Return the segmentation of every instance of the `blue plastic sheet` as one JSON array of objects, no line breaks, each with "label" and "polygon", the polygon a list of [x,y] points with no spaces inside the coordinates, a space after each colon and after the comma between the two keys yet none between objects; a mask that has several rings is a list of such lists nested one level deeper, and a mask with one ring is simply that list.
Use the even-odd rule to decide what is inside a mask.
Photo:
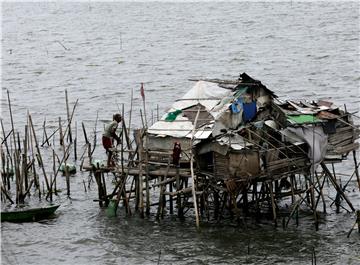
[{"label": "blue plastic sheet", "polygon": [[250,103],[243,103],[243,121],[247,122],[254,118],[257,112],[257,110],[256,101],[254,101]]}]

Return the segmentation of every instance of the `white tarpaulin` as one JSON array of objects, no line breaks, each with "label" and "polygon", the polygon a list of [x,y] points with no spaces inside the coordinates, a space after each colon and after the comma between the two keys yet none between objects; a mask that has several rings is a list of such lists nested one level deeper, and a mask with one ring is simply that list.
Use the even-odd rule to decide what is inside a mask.
[{"label": "white tarpaulin", "polygon": [[328,137],[324,132],[322,126],[315,126],[307,127],[303,126],[304,127],[289,127],[286,129],[293,133],[300,139],[308,144],[309,148],[308,156],[310,160],[315,166],[321,162],[324,158],[326,154],[327,149]]},{"label": "white tarpaulin", "polygon": [[212,112],[215,106],[219,104],[222,99],[229,96],[232,96],[233,92],[229,89],[222,88],[217,85],[219,84],[203,81],[198,81],[193,88],[188,91],[184,96],[175,102],[172,106],[170,111],[174,111],[180,109],[184,109],[195,105],[199,103],[205,107],[207,111],[211,113],[213,117],[217,117]]},{"label": "white tarpaulin", "polygon": [[[187,117],[183,117],[181,112],[174,121],[169,122],[165,120],[169,112],[173,112],[177,110],[182,110],[198,104],[202,104],[215,120],[222,111],[228,107],[227,104],[218,104],[224,101],[224,98],[230,98],[229,101],[231,100],[233,93],[230,89],[221,88],[215,83],[203,81],[198,81],[183,97],[179,99],[173,104],[168,112],[161,119],[161,120],[155,123],[148,129],[148,133],[160,136],[186,137],[190,139],[192,135],[193,124]],[[208,138],[212,131],[213,127],[213,121],[211,124],[197,129],[195,133],[195,139],[204,139]]]}]

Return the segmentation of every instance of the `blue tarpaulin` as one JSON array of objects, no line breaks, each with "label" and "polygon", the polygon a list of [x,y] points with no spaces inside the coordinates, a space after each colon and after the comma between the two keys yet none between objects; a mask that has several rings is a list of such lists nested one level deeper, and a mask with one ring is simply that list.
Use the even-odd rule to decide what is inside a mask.
[{"label": "blue tarpaulin", "polygon": [[243,103],[243,121],[247,122],[254,118],[257,112],[257,110],[256,101],[254,101],[250,103]]}]

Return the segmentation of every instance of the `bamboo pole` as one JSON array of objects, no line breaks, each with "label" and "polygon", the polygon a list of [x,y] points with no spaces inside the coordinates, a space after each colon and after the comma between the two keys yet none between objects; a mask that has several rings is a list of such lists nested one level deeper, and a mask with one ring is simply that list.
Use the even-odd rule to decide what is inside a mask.
[{"label": "bamboo pole", "polygon": [[22,151],[21,148],[21,144],[19,132],[15,133],[17,134],[17,140],[18,148],[19,156]]},{"label": "bamboo pole", "polygon": [[[9,177],[10,173],[9,164],[9,160],[8,155],[4,152],[2,144],[0,145],[1,155],[1,159],[2,171],[1,176],[4,186],[4,188],[8,187],[8,190],[10,190],[10,181]],[[2,125],[2,122],[1,123]],[[6,141],[5,142],[6,144]]]},{"label": "bamboo pole", "polygon": [[70,142],[71,144],[72,142],[72,134],[71,125],[70,112],[69,107],[68,96],[67,89],[65,89],[65,93],[66,107],[67,115],[68,125],[69,131],[68,135]]},{"label": "bamboo pole", "polygon": [[316,178],[319,188],[319,192],[318,190],[319,195],[317,200],[315,204],[315,208],[317,208],[318,203],[321,197],[323,204],[323,212],[326,213],[326,206],[325,199],[323,193],[323,188],[325,183],[325,179],[326,179],[324,176],[322,184],[320,184],[320,180],[317,174],[315,173]]},{"label": "bamboo pole", "polygon": [[59,124],[59,132],[60,144],[62,147],[64,143],[63,142],[63,135],[62,128],[61,117],[58,118]]},{"label": "bamboo pole", "polygon": [[19,199],[20,193],[20,179],[18,171],[19,171],[18,168],[18,161],[16,153],[16,151],[14,151],[13,155],[15,171],[15,178],[16,194],[16,204],[20,203]]},{"label": "bamboo pole", "polygon": [[[63,135],[60,136],[63,137],[63,141],[62,139],[63,144],[62,149],[63,147],[63,154],[65,158],[64,161],[64,170],[66,179],[66,183],[67,193],[68,199],[70,196],[70,177],[67,164],[66,146],[65,140]],[[70,147],[70,144],[69,145]]]},{"label": "bamboo pole", "polygon": [[145,125],[146,130],[148,127],[146,112],[145,96],[144,91],[143,83],[141,83],[141,89],[143,94],[142,97],[143,105],[144,113]]},{"label": "bamboo pole", "polygon": [[[118,187],[119,187],[119,191],[118,191],[114,205],[114,213],[116,216],[117,209],[122,196],[124,197],[125,201],[127,200],[126,197],[126,189],[125,191],[123,190],[127,188],[125,188],[128,175],[126,174],[121,176],[122,178],[119,182],[116,188]],[[127,202],[127,204],[126,211],[129,212],[129,207]],[[115,189],[113,193],[114,194],[116,190],[117,189]]]},{"label": "bamboo pole", "polygon": [[1,174],[2,182],[6,190],[7,180],[7,176],[8,172],[6,170],[6,163],[5,154],[3,148],[2,144],[1,146],[0,144],[1,161],[2,170]]},{"label": "bamboo pole", "polygon": [[[66,155],[62,157],[61,161],[60,161],[58,166],[54,177],[52,182],[51,183],[50,188],[51,190],[53,186],[56,181],[59,170],[60,172],[61,165],[64,161],[64,160],[68,158],[69,154],[70,145],[68,146],[67,147],[65,153]],[[48,198],[49,195],[49,191],[48,193],[46,198]]]},{"label": "bamboo pole", "polygon": [[[98,116],[98,112],[97,110],[97,115],[96,117],[94,129],[93,134],[94,135],[93,138],[93,149],[91,151],[91,155],[93,154],[97,145],[96,142],[97,144],[97,128]],[[89,147],[91,147],[90,144]]]},{"label": "bamboo pole", "polygon": [[[53,150],[52,155],[53,153],[53,170],[54,178],[55,178],[56,174],[56,164],[55,151],[53,148],[52,152]],[[51,193],[52,191],[52,184],[54,180],[54,192],[56,196],[57,194],[56,179],[54,179],[51,181]]]},{"label": "bamboo pole", "polygon": [[51,139],[60,128],[59,126],[55,131],[42,142],[41,147],[43,147],[43,145]]},{"label": "bamboo pole", "polygon": [[98,170],[96,170],[94,176],[95,174],[95,179],[97,183],[98,187],[98,191],[99,205],[101,208],[103,205],[103,194],[104,196],[103,191],[103,187],[101,183],[101,172]]},{"label": "bamboo pole", "polygon": [[[5,137],[5,132],[4,134],[4,138],[1,143],[1,145],[5,143],[3,142],[6,142],[7,138],[12,134],[12,129]],[[1,120],[2,122],[2,119]]]},{"label": "bamboo pole", "polygon": [[[164,184],[160,185],[159,201],[158,206],[156,217],[156,219],[159,219],[160,216],[163,217],[163,211],[165,202],[164,201],[164,195],[163,195],[165,191],[166,184]],[[161,176],[161,182],[163,182],[167,177],[169,171],[170,165],[170,159],[169,157],[167,167],[163,176]]]},{"label": "bamboo pole", "polygon": [[7,94],[8,100],[9,109],[11,124],[14,144],[14,150],[16,150],[16,145],[15,132],[13,118],[11,106],[11,103],[9,94],[9,90],[7,90]]},{"label": "bamboo pole", "polygon": [[50,145],[49,140],[47,135],[46,128],[46,117],[44,118],[43,127],[43,138],[42,142],[44,143],[46,142],[49,147]]},{"label": "bamboo pole", "polygon": [[144,128],[145,128],[144,118],[143,117],[142,111],[140,108],[140,115],[143,129]]},{"label": "bamboo pole", "polygon": [[[300,205],[303,201],[305,201],[306,198],[301,196],[302,195],[298,194],[300,198],[294,205],[292,210],[289,215],[288,219],[285,226],[287,227],[293,215],[298,213],[298,209]],[[304,191],[304,193],[308,192],[310,189],[309,187],[308,189]],[[298,220],[296,220],[297,224],[298,226]]]},{"label": "bamboo pole", "polygon": [[107,207],[109,203],[109,201],[106,196],[107,192],[106,184],[104,174],[102,171],[101,175],[102,183],[102,187],[105,204],[105,207]]},{"label": "bamboo pole", "polygon": [[76,162],[77,158],[77,122],[75,122],[75,131],[74,146],[74,159]]},{"label": "bamboo pole", "polygon": [[157,110],[156,108],[157,112],[157,121],[159,121],[159,105],[157,103]]},{"label": "bamboo pole", "polygon": [[[183,218],[183,211],[181,199],[181,195],[179,194],[176,199],[178,215],[179,218]],[[175,175],[176,181],[176,192],[177,192],[181,189],[180,184],[180,176],[179,169],[180,168],[176,167],[176,177]]]},{"label": "bamboo pole", "polygon": [[193,127],[191,140],[190,143],[190,148],[191,146],[190,153],[190,165],[192,180],[192,191],[194,208],[196,220],[196,225],[198,229],[199,227],[199,216],[197,202],[196,192],[195,185],[196,181],[196,177],[194,173],[193,162],[194,162],[193,153],[193,144],[195,133],[196,126],[200,111],[200,108],[198,108]]},{"label": "bamboo pole", "polygon": [[30,149],[33,165],[33,171],[34,181],[35,187],[39,190],[40,196],[39,194],[39,199],[41,199],[40,184],[36,174],[35,161],[35,156],[33,140],[32,132],[30,129],[29,112],[27,112],[27,123],[29,128],[28,132],[29,144],[29,151]]},{"label": "bamboo pole", "polygon": [[[315,202],[315,198],[314,185],[313,179],[315,174],[311,176],[310,175],[309,181],[310,179],[310,184],[309,182],[311,189],[310,188],[311,196],[311,201],[312,209],[314,214],[315,226],[316,231],[318,231],[318,221],[316,209],[317,205]],[[320,197],[320,194],[319,195]]]},{"label": "bamboo pole", "polygon": [[67,124],[64,134],[64,138],[66,134],[69,129],[69,134],[71,129],[70,126],[70,125],[72,121],[75,111],[76,108],[78,103],[79,99],[77,99],[73,107],[70,117],[70,123]]},{"label": "bamboo pole", "polygon": [[[116,186],[113,192],[107,197],[112,197],[116,192],[117,188],[119,188],[118,195],[117,193],[117,198],[114,205],[115,211],[115,216],[121,197],[122,193],[124,193],[123,196],[126,203],[126,209],[127,213],[131,215],[131,210],[128,202],[131,196],[132,189],[134,182],[135,178],[134,177],[131,185],[130,190],[128,197],[126,197],[126,189],[125,185],[129,174],[129,171],[127,171],[126,174],[123,179],[123,182],[119,182]],[[132,154],[130,155],[128,164],[128,168],[133,164],[135,155],[136,155],[137,151],[137,150]]]},{"label": "bamboo pole", "polygon": [[[0,119],[1,125],[2,130],[4,139],[3,142],[5,146],[6,150],[8,156],[12,156],[10,155],[10,151],[7,143],[7,139],[13,131],[13,130],[10,131],[6,137],[4,126],[3,123],[3,119]],[[12,166],[12,162],[11,160],[11,164]]]},{"label": "bamboo pole", "polygon": [[[169,196],[169,200],[170,212],[171,216],[173,213],[173,197],[171,196]],[[169,193],[172,193],[173,191],[173,183],[168,183],[169,189]]]},{"label": "bamboo pole", "polygon": [[145,174],[146,188],[146,215],[149,216],[150,212],[150,203],[151,205],[150,198],[149,181],[149,163],[148,144],[148,135],[146,131],[147,130],[144,130],[146,135],[146,142],[145,159],[145,170],[146,176]]},{"label": "bamboo pole", "polygon": [[352,232],[356,225],[357,223],[358,227],[358,233],[360,233],[360,210],[357,210],[356,213],[356,219],[352,227],[349,231],[347,235],[347,238],[349,238]]},{"label": "bamboo pole", "polygon": [[271,180],[269,183],[269,187],[271,199],[272,208],[273,216],[273,220],[276,228],[277,226],[277,220],[276,207],[273,191],[273,185]]},{"label": "bamboo pole", "polygon": [[85,142],[87,145],[89,143],[86,131],[84,123],[82,121],[82,126]]},{"label": "bamboo pole", "polygon": [[131,120],[132,116],[133,100],[133,89],[131,89],[131,94],[130,99],[131,97],[130,102],[130,110],[129,117],[128,130],[128,134],[130,134],[131,128]]},{"label": "bamboo pole", "polygon": [[22,163],[23,161],[23,169],[22,167],[24,182],[25,180],[25,190],[27,190],[28,186],[28,178],[27,161],[27,150],[28,132],[28,125],[25,125],[25,138],[23,142],[24,149],[23,154]]},{"label": "bamboo pole", "polygon": [[121,161],[121,165],[122,175],[124,175],[124,162],[123,164],[124,156],[124,104],[122,104],[122,121],[121,126],[122,124],[121,139],[121,151],[120,155]]},{"label": "bamboo pole", "polygon": [[356,170],[360,165],[360,163],[358,163],[354,170],[352,174],[346,183],[343,188],[343,190],[344,192],[346,188],[351,181],[356,172]]},{"label": "bamboo pole", "polygon": [[[129,137],[128,130],[126,126],[126,124],[124,120],[123,127],[123,131],[125,139],[127,144],[127,148],[128,148],[127,152],[131,152],[132,150],[132,143]],[[125,153],[125,150],[124,151]]]},{"label": "bamboo pole", "polygon": [[[19,203],[19,183],[20,177],[19,166],[18,161],[19,163],[19,155],[16,149],[16,141],[14,125],[12,112],[10,96],[9,95],[9,91],[7,90],[8,103],[9,107],[10,118],[11,122],[13,139],[14,149],[14,164],[15,168],[16,186],[16,203]],[[11,147],[11,144],[10,145]]]},{"label": "bamboo pole", "polygon": [[38,190],[39,201],[41,201],[41,195],[42,195],[41,191],[40,182],[37,175],[36,170],[35,159],[33,158],[34,163],[32,165],[33,170],[34,182],[36,185],[36,187]]},{"label": "bamboo pole", "polygon": [[324,163],[323,161],[321,164],[321,165],[323,169],[328,176],[330,180],[339,194],[343,197],[353,212],[355,209],[350,201],[347,197],[334,179],[331,173]]},{"label": "bamboo pole", "polygon": [[[139,180],[138,182],[139,186],[138,190],[139,194],[140,214],[141,218],[144,218],[144,209],[143,190],[143,172],[142,168],[143,160],[142,153],[143,155],[143,148],[142,137],[139,137],[139,162],[139,177],[138,175]],[[139,132],[138,136],[142,135]]]},{"label": "bamboo pole", "polygon": [[36,134],[32,120],[30,113],[29,116],[29,122],[32,129],[33,136],[35,143],[35,147],[36,147],[39,158],[39,159],[41,162],[41,166],[43,174],[45,179],[46,185],[48,190],[50,190],[49,182],[47,177],[43,163],[43,162],[40,150],[37,139]]},{"label": "bamboo pole", "polygon": [[1,190],[2,192],[10,202],[12,204],[14,204],[14,202],[11,198],[11,197],[7,192],[7,191],[3,186],[1,183]]},{"label": "bamboo pole", "polygon": [[353,150],[353,156],[355,167],[355,172],[357,180],[359,190],[360,192],[360,178],[358,169],[358,165],[356,157],[356,152],[357,151]]}]

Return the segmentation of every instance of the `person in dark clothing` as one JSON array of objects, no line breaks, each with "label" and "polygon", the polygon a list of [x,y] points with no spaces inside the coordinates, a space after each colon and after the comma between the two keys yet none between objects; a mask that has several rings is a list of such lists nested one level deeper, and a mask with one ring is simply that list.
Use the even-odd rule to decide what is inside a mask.
[{"label": "person in dark clothing", "polygon": [[108,156],[107,165],[108,167],[111,166],[111,160],[113,153],[111,150],[113,148],[113,144],[114,138],[117,142],[117,146],[119,144],[121,140],[119,136],[116,133],[117,128],[119,123],[122,121],[122,116],[118,113],[113,115],[113,121],[105,126],[105,129],[102,136],[102,142],[103,146],[105,149]]},{"label": "person in dark clothing", "polygon": [[172,157],[173,159],[173,164],[177,167],[178,167],[181,165],[179,164],[181,151],[181,146],[179,142],[175,142],[174,145]]}]

